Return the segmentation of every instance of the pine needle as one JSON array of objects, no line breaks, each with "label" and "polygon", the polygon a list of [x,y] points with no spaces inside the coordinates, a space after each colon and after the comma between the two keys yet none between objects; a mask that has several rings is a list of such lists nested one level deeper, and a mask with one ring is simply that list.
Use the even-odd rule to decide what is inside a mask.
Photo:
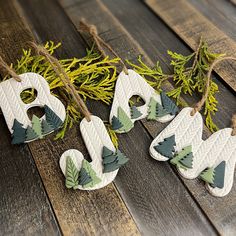
[{"label": "pine needle", "polygon": [[[195,93],[203,94],[207,77],[207,72],[212,62],[216,59],[225,55],[223,54],[215,54],[210,51],[206,42],[201,41],[197,50],[193,53],[189,55],[185,56],[181,54],[175,52],[169,51],[167,52],[171,59],[170,64],[173,68],[173,74],[165,74],[160,66],[159,62],[152,68],[147,65],[143,62],[141,57],[138,58],[138,65],[134,64],[128,60],[127,63],[132,66],[135,71],[144,77],[149,84],[159,92],[161,91],[161,86],[166,80],[170,80],[174,81],[175,85],[175,89],[167,93],[168,96],[173,97],[176,101],[178,105],[183,105],[181,102],[181,97],[183,94],[187,94],[191,96]],[[204,106],[204,114],[206,118],[206,126],[213,132],[218,130],[217,125],[213,121],[212,117],[218,109],[217,108],[218,101],[216,99],[216,93],[219,92],[217,84],[213,80],[210,85],[210,91],[206,102]]]},{"label": "pine needle", "polygon": [[[110,104],[114,94],[114,88],[117,77],[116,64],[119,62],[120,58],[109,59],[109,57],[103,58],[92,49],[87,51],[87,55],[82,58],[77,58],[63,59],[59,60],[65,71],[78,92],[86,102],[87,97],[88,98],[95,100],[104,102],[106,104]],[[66,118],[63,127],[56,136],[55,139],[62,138],[65,136],[66,131],[79,121],[82,117],[77,108],[72,98],[62,82],[55,73],[49,62],[45,61],[43,56],[39,56],[32,53],[31,49],[27,50],[23,49],[23,55],[17,62],[15,65],[11,65],[15,70],[17,74],[20,74],[28,72],[34,72],[39,74],[46,79],[50,87],[51,93],[62,100],[66,108]],[[36,95],[34,89],[26,90],[20,96],[25,103],[29,103],[34,100]],[[52,54],[61,46],[61,43],[56,44],[51,41],[45,44],[45,48]],[[116,145],[117,143],[117,137],[112,133],[112,139]],[[5,76],[4,80],[10,78]]]}]

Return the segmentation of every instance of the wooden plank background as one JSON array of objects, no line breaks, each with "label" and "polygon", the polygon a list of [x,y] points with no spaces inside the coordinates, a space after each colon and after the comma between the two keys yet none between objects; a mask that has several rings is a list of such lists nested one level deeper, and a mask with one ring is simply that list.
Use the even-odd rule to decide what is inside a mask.
[{"label": "wooden plank background", "polygon": [[[236,189],[235,185],[227,197],[221,199],[210,196],[201,182],[197,180],[183,180],[168,163],[159,163],[149,157],[148,148],[153,138],[167,125],[156,122],[138,121],[131,133],[119,135],[119,147],[130,158],[130,162],[120,170],[114,183],[100,190],[88,192],[67,190],[64,186],[64,179],[58,164],[61,153],[70,148],[76,148],[88,156],[78,128],[71,129],[63,140],[54,141],[54,136],[19,147],[10,145],[10,136],[3,118],[1,116],[0,130],[2,134],[0,138],[0,166],[3,170],[0,174],[0,204],[1,208],[0,221],[0,234],[6,235],[127,235],[236,235]],[[78,32],[79,22],[82,16],[97,26],[100,36],[114,48],[121,58],[135,61],[138,55],[142,54],[146,62],[152,66],[158,59],[166,71],[170,71],[167,49],[186,54],[195,49],[200,33],[210,42],[211,49],[233,55],[236,49],[235,38],[235,6],[227,0],[211,0],[205,1],[183,0],[148,0],[144,1],[136,0],[85,0],[12,0],[6,1],[0,0],[0,52],[8,62],[15,62],[20,55],[22,47],[26,47],[26,42],[33,40],[42,43],[48,40],[63,43],[63,47],[55,52],[59,58],[82,57],[91,40]],[[215,69],[218,75],[214,78],[219,86],[220,92],[217,97],[221,105],[217,114],[214,118],[220,128],[229,126],[231,117],[236,108],[235,89],[235,65],[227,61]],[[91,111],[104,120],[108,120],[109,107],[102,105],[97,106],[97,102],[89,101],[88,105]],[[191,105],[199,99],[197,95],[191,98],[184,97],[185,101]],[[172,85],[168,83],[163,87],[166,91],[171,89]],[[204,137],[210,136],[210,132],[204,127]]]}]

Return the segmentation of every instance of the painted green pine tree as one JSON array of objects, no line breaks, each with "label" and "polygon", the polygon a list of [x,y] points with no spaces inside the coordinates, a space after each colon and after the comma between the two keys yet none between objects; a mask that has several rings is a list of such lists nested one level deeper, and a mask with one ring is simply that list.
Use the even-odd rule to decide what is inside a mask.
[{"label": "painted green pine tree", "polygon": [[115,152],[111,151],[111,150],[104,146],[102,155],[103,161],[102,163],[104,167],[103,172],[104,173],[108,173],[114,171],[118,169],[122,166],[127,163],[129,159],[122,153],[118,150]]},{"label": "painted green pine tree", "polygon": [[43,136],[44,135],[46,135],[54,131],[54,129],[44,118],[41,123],[42,129]]},{"label": "painted green pine tree", "polygon": [[123,125],[122,124],[116,116],[114,116],[112,117],[111,126],[113,130],[117,130],[123,127]]},{"label": "painted green pine tree", "polygon": [[188,168],[192,168],[192,162],[193,158],[192,151],[192,146],[191,145],[184,148],[178,153],[170,160],[170,163],[177,166],[178,168],[182,168],[184,169]]},{"label": "painted green pine tree", "polygon": [[42,131],[41,120],[35,115],[33,115],[32,120],[32,128],[36,134],[37,134],[38,138],[42,139],[43,138]]},{"label": "painted green pine tree", "polygon": [[225,167],[226,161],[222,161],[217,167],[213,168],[209,168],[202,172],[200,176],[201,179],[208,183],[213,187],[222,188],[224,187]]},{"label": "painted green pine tree", "polygon": [[175,135],[173,135],[169,137],[164,139],[164,141],[159,143],[155,146],[154,147],[155,150],[163,156],[167,157],[168,158],[173,158],[175,150],[175,144],[176,146],[175,139]]},{"label": "painted green pine tree", "polygon": [[79,172],[74,163],[71,157],[69,156],[67,157],[66,158],[66,169],[65,174],[66,180],[65,184],[67,188],[79,189],[78,188],[78,182]]},{"label": "painted green pine tree", "polygon": [[127,132],[131,130],[134,126],[133,122],[131,120],[125,112],[121,107],[118,107],[118,119],[122,125],[123,126],[119,129],[117,129],[117,132]]},{"label": "painted green pine tree", "polygon": [[136,119],[140,117],[141,115],[142,117],[142,114],[138,109],[136,106],[131,106],[130,110],[131,112],[131,119]]},{"label": "painted green pine tree", "polygon": [[45,110],[46,120],[53,128],[55,130],[59,129],[63,124],[63,121],[59,118],[55,112],[53,112],[53,110],[46,105],[44,107]]},{"label": "painted green pine tree", "polygon": [[28,126],[26,130],[26,140],[24,141],[32,141],[38,139],[38,135],[37,134],[34,130],[34,129],[31,128],[33,127]]},{"label": "painted green pine tree", "polygon": [[91,165],[88,161],[84,159],[82,163],[82,167],[85,171],[87,175],[91,178],[91,181],[87,183],[84,183],[83,188],[86,188],[93,187],[99,183],[101,182],[101,180],[97,175],[95,171],[93,169]]},{"label": "painted green pine tree", "polygon": [[158,103],[157,102],[156,109],[156,117],[162,117],[168,114],[166,110],[163,108],[163,106]]},{"label": "painted green pine tree", "polygon": [[180,163],[184,166],[188,168],[192,168],[193,162],[193,154],[191,151],[190,153],[186,155],[183,159],[180,160]]},{"label": "painted green pine tree", "polygon": [[200,178],[204,181],[210,184],[213,184],[214,180],[214,174],[215,176],[214,169],[215,168],[209,168],[207,169],[201,173]]},{"label": "painted green pine tree", "polygon": [[12,137],[12,144],[17,144],[24,143],[26,138],[26,129],[23,128],[23,124],[22,124],[15,119],[14,120],[13,126],[12,128],[13,132]]},{"label": "painted green pine tree", "polygon": [[161,92],[161,99],[163,108],[167,111],[168,114],[175,115],[178,111],[179,110],[175,103],[163,92]]},{"label": "painted green pine tree", "polygon": [[91,177],[88,173],[85,168],[82,167],[80,170],[79,175],[79,185],[82,185],[83,187],[88,184],[92,182],[92,178]]},{"label": "painted green pine tree", "polygon": [[225,161],[222,161],[215,169],[214,181],[213,182],[212,187],[223,188],[224,186],[225,171],[226,163]]},{"label": "painted green pine tree", "polygon": [[156,101],[152,96],[148,105],[148,114],[147,119],[150,120],[156,120],[157,116],[156,118],[156,111],[157,103]]}]

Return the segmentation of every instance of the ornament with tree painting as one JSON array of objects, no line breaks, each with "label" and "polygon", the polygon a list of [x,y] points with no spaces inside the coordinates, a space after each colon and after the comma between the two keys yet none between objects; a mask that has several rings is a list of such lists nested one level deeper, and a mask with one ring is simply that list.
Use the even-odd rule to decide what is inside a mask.
[{"label": "ornament with tree painting", "polygon": [[87,121],[85,117],[80,124],[80,128],[84,142],[87,148],[91,158],[93,162],[88,162],[80,151],[73,149],[68,150],[61,155],[60,162],[60,166],[62,171],[65,176],[66,180],[66,187],[69,188],[85,190],[93,190],[101,188],[107,185],[113,181],[117,174],[120,167],[127,163],[128,159],[125,155],[115,148],[110,138],[103,122],[99,117],[95,116],[90,116],[91,121]]},{"label": "ornament with tree painting", "polygon": [[191,115],[193,108],[187,107],[182,110],[176,117],[152,142],[149,150],[152,157],[159,161],[170,161],[171,164],[175,165],[182,176],[188,179],[192,179],[199,177],[207,183],[207,186],[211,194],[215,196],[222,197],[228,194],[232,188],[234,177],[234,172],[236,160],[236,136],[232,136],[232,128],[225,128],[218,131],[213,134],[206,140],[202,140],[203,122],[201,114],[197,111],[195,115]]},{"label": "ornament with tree painting", "polygon": [[[50,89],[48,84],[44,78],[38,74],[34,73],[26,73],[20,75],[21,83],[12,78],[0,83],[0,98],[1,96],[0,105],[1,109],[4,116],[9,129],[12,134],[12,143],[17,144],[29,142],[42,138],[46,135],[60,128],[64,122],[66,113],[64,106],[59,99],[50,94]],[[33,102],[25,104],[21,99],[20,95],[22,91],[31,88],[37,90],[37,96]],[[36,116],[33,116],[32,120],[29,119],[27,112],[31,107],[43,107],[45,111],[45,115],[40,119]]]},{"label": "ornament with tree painting", "polygon": [[[125,133],[130,131],[134,126],[134,122],[141,119],[147,117],[148,120],[156,120],[160,122],[167,122],[174,118],[174,117],[178,111],[178,108],[172,100],[163,92],[159,94],[138,74],[134,70],[129,69],[127,75],[125,72],[121,72],[117,80],[116,84],[114,97],[112,106],[110,114],[110,122],[113,130],[114,130],[118,133]],[[138,107],[134,106],[130,107],[129,104],[129,100],[133,95],[138,95],[144,100],[145,104]]]}]

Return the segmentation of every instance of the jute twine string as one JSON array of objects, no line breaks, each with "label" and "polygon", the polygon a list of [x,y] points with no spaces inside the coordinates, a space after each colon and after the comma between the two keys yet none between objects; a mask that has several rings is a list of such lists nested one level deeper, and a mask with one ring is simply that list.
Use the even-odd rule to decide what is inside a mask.
[{"label": "jute twine string", "polygon": [[53,69],[57,75],[61,80],[65,86],[68,91],[69,91],[81,112],[83,114],[87,121],[91,121],[91,114],[88,109],[86,105],[74,87],[65,71],[62,67],[59,61],[54,57],[50,54],[48,52],[43,46],[35,44],[34,42],[30,42],[30,45],[34,48],[37,53],[38,54],[44,56],[46,60],[50,63]]},{"label": "jute twine string", "polygon": [[6,72],[13,78],[18,82],[21,82],[21,79],[19,75],[17,75],[13,68],[12,68],[8,65],[7,64],[0,55],[0,68],[1,68]]},{"label": "jute twine string", "polygon": [[[209,93],[211,80],[211,75],[214,68],[217,64],[223,61],[228,60],[232,60],[236,61],[236,58],[234,57],[230,57],[231,56],[227,57],[222,57],[215,60],[211,65],[208,71],[207,75],[207,79],[205,89],[205,91],[200,101],[194,106],[192,111],[191,114],[192,116],[196,114],[196,112],[200,111],[207,99]],[[233,129],[232,134],[233,136],[236,135],[236,114],[234,114],[232,120],[232,127]]]},{"label": "jute twine string", "polygon": [[98,34],[97,29],[95,25],[89,24],[82,18],[80,21],[80,25],[79,27],[81,32],[86,32],[90,34],[95,42],[99,51],[100,51],[103,57],[105,57],[107,56],[103,48],[104,47],[108,49],[114,56],[120,58],[120,63],[121,63],[123,67],[123,71],[127,74],[128,74],[128,70],[124,62],[119,56],[108,43],[105,42]]},{"label": "jute twine string", "polygon": [[233,131],[232,132],[232,136],[235,136],[236,134],[236,114],[234,114],[232,118],[232,127]]}]

